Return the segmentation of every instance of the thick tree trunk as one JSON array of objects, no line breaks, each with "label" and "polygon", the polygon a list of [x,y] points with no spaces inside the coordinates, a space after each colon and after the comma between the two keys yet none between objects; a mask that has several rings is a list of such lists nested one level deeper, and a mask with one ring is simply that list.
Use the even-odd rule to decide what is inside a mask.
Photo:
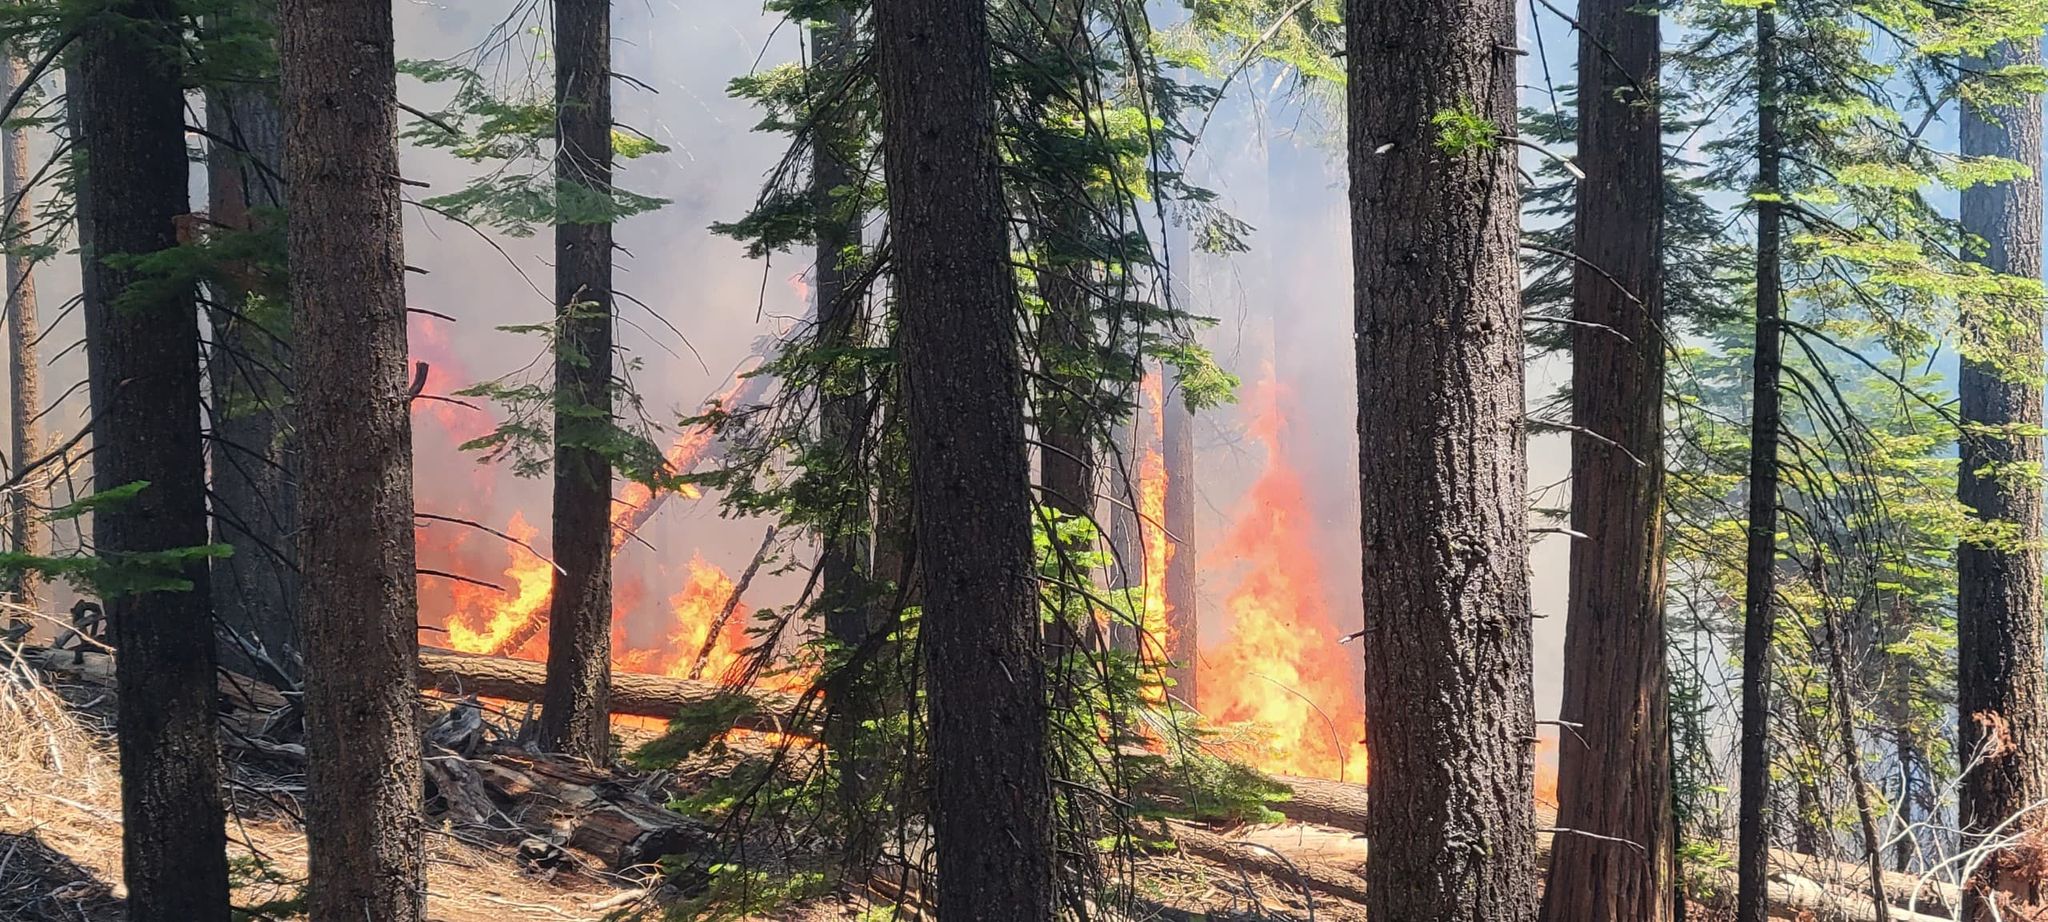
[{"label": "thick tree trunk", "polygon": [[1778,54],[1774,8],[1765,5],[1756,11],[1757,68],[1759,85],[1757,190],[1768,195],[1757,199],[1756,312],[1744,610],[1737,859],[1738,885],[1736,912],[1738,922],[1762,922],[1766,913],[1768,857],[1770,647],[1773,630],[1778,505],[1781,349],[1781,207],[1771,196],[1779,191]]},{"label": "thick tree trunk", "polygon": [[891,232],[894,242],[916,555],[924,584],[923,646],[927,662],[939,916],[1041,922],[1054,916],[1053,840],[1045,688],[1039,660],[1039,617],[1032,548],[1030,476],[1023,421],[1024,390],[1017,331],[1019,316],[997,152],[987,12],[980,0],[886,0],[875,7]]},{"label": "thick tree trunk", "polygon": [[422,778],[414,683],[417,613],[402,227],[395,142],[395,68],[391,6],[376,0],[281,0],[282,103],[287,149],[291,298],[301,338],[321,346],[299,355],[300,425],[305,455],[301,484],[302,518],[319,525],[300,532],[307,671],[308,829],[308,914],[312,919],[421,922],[424,912],[424,853],[420,809]]},{"label": "thick tree trunk", "polygon": [[[555,229],[557,332],[552,550],[558,567],[548,622],[548,687],[539,724],[539,742],[545,748],[602,764],[608,758],[612,587],[611,552],[611,465],[601,447],[612,439],[612,223],[564,223],[559,217]],[[556,179],[558,208],[575,198],[585,210],[595,201],[609,199],[612,183],[609,0],[556,0],[555,8]]]},{"label": "thick tree trunk", "polygon": [[1163,390],[1163,466],[1166,474],[1164,527],[1174,545],[1164,577],[1167,630],[1168,677],[1174,682],[1173,695],[1199,710],[1197,676],[1199,626],[1198,589],[1195,565],[1200,550],[1195,542],[1195,457],[1193,441],[1194,417],[1178,389],[1178,377],[1170,374]]},{"label": "thick tree trunk", "polygon": [[[33,261],[25,250],[33,220],[27,136],[20,127],[0,129],[0,195],[13,207],[7,218],[5,279],[8,286],[6,304],[8,348],[12,469],[18,470],[45,451],[37,415],[41,409],[40,367],[36,342],[40,334]],[[9,498],[7,513],[9,549],[22,554],[47,555],[49,548],[48,534],[38,524],[39,509],[50,505],[46,480],[34,476],[20,484]],[[26,569],[17,576],[10,590],[18,603],[36,607],[44,596],[43,580]],[[5,89],[10,94],[27,79],[26,61],[9,48]]]},{"label": "thick tree trunk", "polygon": [[94,429],[94,486],[98,493],[146,482],[136,496],[94,510],[95,550],[108,567],[150,571],[149,580],[186,580],[187,588],[111,594],[104,600],[118,659],[117,732],[123,794],[124,870],[133,922],[223,920],[229,918],[224,822],[214,710],[214,652],[206,562],[188,557],[166,566],[135,558],[207,545],[197,314],[192,294],[114,265],[109,257],[152,254],[177,245],[176,218],[188,210],[178,12],[168,0],[128,0],[110,8],[79,37],[78,82],[69,89],[83,141],[81,219],[89,244],[82,249],[87,350]]},{"label": "thick tree trunk", "polygon": [[1661,236],[1664,186],[1660,109],[1655,96],[1659,67],[1659,17],[1632,0],[1584,0],[1579,7],[1579,182],[1574,221],[1574,305],[1573,360],[1572,528],[1587,537],[1572,541],[1560,719],[1579,725],[1559,745],[1559,825],[1622,841],[1567,834],[1556,842],[1541,914],[1549,922],[1666,922],[1675,914],[1675,838],[1664,629],[1662,434],[1664,355]]},{"label": "thick tree trunk", "polygon": [[[279,305],[264,304],[234,280],[210,285],[212,349],[208,362],[213,437],[209,445],[214,539],[235,549],[232,555],[213,561],[213,605],[223,626],[261,645],[267,658],[294,680],[301,675],[296,576],[289,559],[291,537],[297,530],[295,455],[290,449],[293,437],[285,410],[290,358],[290,314]],[[207,158],[210,219],[217,233],[250,230],[259,218],[251,210],[283,207],[283,129],[274,89],[252,80],[207,88],[207,130],[222,140],[211,141]],[[223,660],[233,665],[248,662],[238,643],[222,645]]]},{"label": "thick tree trunk", "polygon": [[[1958,549],[1958,673],[1959,753],[1965,769],[1959,808],[1962,829],[1980,835],[2048,796],[2048,673],[2043,654],[2042,489],[2032,470],[2042,462],[2042,306],[2034,299],[2017,299],[1994,307],[2000,316],[1964,315],[1966,348],[1960,373],[1961,420],[1959,498],[1985,521],[2004,523],[2017,530],[2011,544],[1995,547],[1964,543]],[[2007,157],[2031,168],[2031,175],[2008,182],[1973,186],[1962,192],[1961,217],[1964,230],[1986,241],[1985,264],[1994,271],[2026,279],[2042,278],[2042,101],[2036,94],[2020,105],[1981,111],[1964,106],[1960,146],[1963,155]],[[2043,902],[2043,884],[2031,875],[2011,875],[1977,881],[1964,916],[1976,920],[1986,912],[1985,892],[1993,888],[2023,906]],[[2000,46],[1990,67],[2023,67],[2042,63],[2039,45],[2031,42]],[[2006,833],[2041,827],[2038,812]]]},{"label": "thick tree trunk", "polygon": [[[820,566],[825,632],[847,650],[856,650],[887,614],[870,578],[873,543],[872,512],[866,478],[867,382],[858,365],[833,359],[820,368],[821,437],[837,470],[822,473],[855,480],[824,534]],[[856,182],[850,157],[856,156],[862,139],[851,135],[843,118],[821,118],[815,129],[812,193],[817,211],[817,247],[814,277],[820,346],[833,356],[864,343],[863,312],[849,287],[852,275],[844,254],[861,240],[861,216],[840,191]],[[871,662],[845,668],[828,696],[827,743],[837,765],[840,813],[846,825],[843,845],[844,865],[850,873],[865,873],[879,856],[880,840],[868,802],[869,780],[881,764],[863,743],[863,724],[880,712],[879,689],[868,678]],[[847,65],[857,36],[851,11],[840,11],[830,23],[812,30],[817,71],[830,79]]]},{"label": "thick tree trunk", "polygon": [[1511,133],[1516,125],[1514,0],[1352,0],[1347,15],[1351,177],[1364,571],[1366,744],[1372,762],[1368,915],[1375,919],[1523,922],[1536,916],[1531,799],[1534,740],[1518,242],[1518,195],[1512,146],[1489,137],[1463,145],[1439,126],[1448,111],[1488,132]]}]

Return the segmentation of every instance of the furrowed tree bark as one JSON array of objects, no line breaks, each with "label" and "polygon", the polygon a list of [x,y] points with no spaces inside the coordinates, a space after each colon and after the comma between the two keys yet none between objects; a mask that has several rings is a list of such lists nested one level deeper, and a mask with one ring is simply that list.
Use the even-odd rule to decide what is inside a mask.
[{"label": "furrowed tree bark", "polygon": [[[1964,339],[1976,347],[1964,350],[1959,381],[1961,426],[1958,498],[1987,522],[2007,523],[2018,531],[2011,543],[1995,547],[1964,542],[1958,549],[1958,752],[1966,770],[1958,803],[1961,826],[1970,839],[2048,797],[2048,709],[2043,647],[2042,492],[2035,469],[2042,461],[2042,305],[2033,299],[2015,299],[1984,311],[1964,313]],[[2030,175],[2007,182],[1972,186],[1961,193],[1962,228],[1986,242],[1984,264],[1995,272],[2038,281],[2042,276],[2042,101],[2036,94],[2019,105],[1980,110],[1964,105],[1960,142],[1963,155],[2011,158],[2031,169]],[[2043,903],[2043,882],[2031,876],[1989,870],[1966,894],[1964,919],[1986,918],[1993,891],[2025,907]],[[2038,43],[2031,41],[1997,48],[1989,67],[2037,66],[2043,61]],[[2037,830],[2043,825],[2038,811],[2007,831]]]},{"label": "furrowed tree bark", "polygon": [[916,556],[924,588],[923,645],[927,662],[939,916],[950,919],[990,918],[1042,922],[1054,918],[1053,840],[1045,697],[1031,533],[1032,497],[1023,422],[1024,390],[1017,328],[1020,321],[997,153],[987,10],[979,0],[883,0],[873,12],[880,55],[884,153],[895,260]]},{"label": "furrowed tree bark", "polygon": [[423,922],[425,882],[421,818],[422,774],[415,697],[417,611],[402,228],[395,140],[395,68],[391,6],[379,0],[281,0],[279,17],[286,147],[291,299],[305,341],[321,344],[299,356],[300,424],[305,455],[301,481],[301,514],[317,526],[302,530],[300,543],[307,678],[304,692],[308,765],[308,914],[311,919]]},{"label": "furrowed tree bark", "polygon": [[[6,313],[10,383],[10,421],[12,468],[17,471],[45,451],[37,415],[41,409],[40,369],[37,344],[40,329],[32,259],[22,250],[34,220],[34,206],[29,194],[30,170],[27,136],[20,128],[6,128],[0,138],[0,194],[15,205],[7,217],[5,278],[7,286]],[[38,510],[50,505],[46,479],[31,476],[8,498],[8,533],[10,550],[39,557],[49,552],[48,534],[37,523]],[[16,601],[29,606],[39,605],[45,592],[42,578],[26,569],[16,576],[10,589]],[[10,94],[27,80],[27,62],[9,47],[5,91]]]},{"label": "furrowed tree bark", "polygon": [[1675,916],[1676,833],[1674,828],[1664,622],[1662,413],[1664,367],[1662,245],[1664,166],[1658,86],[1660,16],[1631,0],[1583,0],[1579,8],[1579,134],[1576,159],[1585,176],[1578,185],[1574,223],[1574,295],[1573,362],[1572,529],[1587,537],[1572,541],[1560,719],[1579,725],[1559,745],[1559,825],[1635,843],[1636,847],[1586,836],[1564,835],[1555,842],[1541,914],[1549,922],[1664,922]]},{"label": "furrowed tree bark", "polygon": [[1169,370],[1160,412],[1163,416],[1163,464],[1166,475],[1164,528],[1175,545],[1166,569],[1164,591],[1167,617],[1168,675],[1174,683],[1173,694],[1192,707],[1199,708],[1197,677],[1199,621],[1195,567],[1198,551],[1195,541],[1195,456],[1193,442],[1194,417],[1178,388],[1178,377]]},{"label": "furrowed tree bark", "polygon": [[1755,337],[1744,608],[1737,856],[1737,922],[1761,922],[1766,918],[1768,881],[1769,723],[1770,646],[1773,632],[1779,473],[1780,391],[1782,335],[1780,322],[1782,273],[1780,248],[1782,227],[1781,204],[1773,198],[1780,190],[1780,160],[1778,54],[1774,8],[1762,5],[1756,12],[1758,98],[1758,172]]},{"label": "furrowed tree bark", "polygon": [[[1518,199],[1513,146],[1492,136],[1515,130],[1514,0],[1351,0],[1347,16],[1351,186],[1364,570],[1366,744],[1371,760],[1367,915],[1373,919],[1457,922],[1526,922],[1536,915],[1531,799],[1534,739],[1518,243]],[[1454,136],[1439,128],[1446,112],[1468,129]]]},{"label": "furrowed tree bark", "polygon": [[[548,624],[547,690],[539,723],[540,746],[600,764],[608,761],[612,592],[611,463],[601,447],[612,440],[612,227],[608,216],[602,221],[581,224],[558,216],[555,232],[557,328],[552,548],[557,565]],[[590,209],[610,199],[612,184],[609,0],[559,0],[555,3],[556,193],[558,209]]]},{"label": "furrowed tree bark", "polygon": [[[834,475],[855,478],[824,537],[820,565],[826,634],[850,651],[859,647],[881,615],[871,576],[873,523],[865,472],[866,377],[857,364],[845,365],[835,359],[821,368],[821,437],[838,467]],[[836,191],[850,189],[855,180],[849,157],[857,155],[860,141],[842,118],[819,118],[814,133],[812,193],[817,211],[817,247],[814,277],[820,347],[834,354],[864,342],[863,312],[849,288],[852,272],[845,259],[846,250],[861,241],[861,217],[849,197],[834,196]],[[849,874],[860,875],[873,866],[880,853],[880,832],[871,821],[867,781],[879,764],[862,743],[862,725],[879,712],[878,691],[857,669],[845,668],[828,695],[826,742],[838,768],[839,804],[844,823],[843,864]],[[847,65],[856,35],[852,12],[843,10],[812,31],[816,70],[831,80]]]},{"label": "furrowed tree bark", "polygon": [[177,245],[176,217],[189,211],[178,10],[169,0],[123,0],[102,12],[79,37],[77,81],[69,90],[83,144],[80,220],[88,243],[81,251],[90,396],[94,413],[94,486],[97,493],[143,482],[141,492],[93,511],[95,550],[106,566],[189,583],[186,588],[111,594],[103,599],[118,657],[117,735],[122,782],[124,873],[132,922],[225,922],[229,917],[224,818],[214,707],[214,652],[206,562],[197,556],[152,563],[147,557],[208,544],[200,422],[199,328],[192,293],[112,262],[111,257],[151,255]]},{"label": "furrowed tree bark", "polygon": [[[247,276],[231,271],[209,287],[212,348],[207,363],[213,437],[209,444],[214,540],[234,548],[233,555],[213,561],[213,608],[224,626],[261,645],[270,660],[296,680],[301,674],[296,575],[286,555],[297,528],[294,440],[284,408],[291,356],[289,312],[249,290]],[[207,158],[210,221],[213,234],[251,231],[259,218],[252,210],[283,208],[283,127],[274,88],[250,75],[206,89],[207,130],[225,141],[210,141]],[[222,661],[241,666],[247,659],[238,644],[221,645]]]}]

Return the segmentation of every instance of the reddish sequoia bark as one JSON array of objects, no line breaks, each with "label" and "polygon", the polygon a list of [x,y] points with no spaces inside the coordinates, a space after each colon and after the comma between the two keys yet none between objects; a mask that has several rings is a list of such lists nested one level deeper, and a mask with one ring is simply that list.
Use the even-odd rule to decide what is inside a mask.
[{"label": "reddish sequoia bark", "polygon": [[[18,249],[27,243],[26,235],[33,222],[33,204],[29,192],[29,154],[26,134],[19,128],[6,128],[0,139],[0,194],[15,207],[6,217],[9,252],[6,257],[5,278],[8,287],[6,305],[10,391],[10,419],[12,470],[18,470],[45,451],[37,415],[41,409],[40,368],[36,343],[40,332],[32,258]],[[36,526],[37,509],[50,505],[45,479],[29,478],[12,493],[7,513],[10,550],[31,555],[47,555],[49,543],[46,531]],[[16,577],[12,590],[17,601],[30,606],[39,604],[44,592],[41,576],[25,570]],[[10,94],[27,79],[26,62],[9,48],[5,89]]]},{"label": "reddish sequoia bark", "polygon": [[305,455],[301,484],[302,516],[318,526],[301,530],[300,545],[307,672],[304,694],[308,759],[308,914],[311,919],[421,922],[424,914],[424,854],[421,819],[422,774],[414,683],[417,613],[405,302],[396,128],[392,7],[382,0],[282,0],[279,16],[286,146],[291,300],[303,341],[320,344],[298,356],[300,424]]},{"label": "reddish sequoia bark", "polygon": [[1443,112],[1458,112],[1504,134],[1515,128],[1515,3],[1511,0],[1352,0],[1347,18],[1349,122],[1364,572],[1366,745],[1371,758],[1367,913],[1374,919],[1449,922],[1528,922],[1536,913],[1531,799],[1533,722],[1523,414],[1523,364],[1517,251],[1519,202],[1512,145],[1493,141],[1461,145],[1436,126]]},{"label": "reddish sequoia bark", "polygon": [[1586,538],[1572,541],[1560,719],[1578,725],[1559,748],[1559,825],[1607,837],[1564,835],[1555,844],[1541,916],[1551,922],[1663,922],[1675,916],[1675,851],[1664,625],[1662,434],[1664,355],[1661,249],[1664,179],[1660,108],[1655,97],[1659,63],[1659,15],[1631,0],[1583,0],[1579,8],[1579,165],[1582,170],[1574,218],[1574,298],[1572,422],[1579,429],[1573,440],[1572,528]]}]

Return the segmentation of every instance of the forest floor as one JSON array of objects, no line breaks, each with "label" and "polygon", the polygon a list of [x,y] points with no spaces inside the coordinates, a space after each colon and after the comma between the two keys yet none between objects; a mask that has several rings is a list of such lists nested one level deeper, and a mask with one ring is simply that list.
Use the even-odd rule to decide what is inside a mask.
[{"label": "forest floor", "polygon": [[[112,695],[103,661],[72,671],[15,664],[0,670],[0,919],[22,922],[122,922],[124,911],[121,865],[120,780],[112,740]],[[583,922],[664,918],[658,898],[648,899],[652,877],[614,868],[572,847],[536,857],[531,841],[492,840],[446,817],[428,816],[428,916],[437,922],[521,922],[526,919]],[[238,906],[253,907],[294,897],[304,876],[305,837],[297,819],[303,782],[293,745],[263,742],[247,720],[234,720],[237,703],[259,713],[270,702],[260,688],[231,689],[225,681],[229,822],[228,837]],[[1362,906],[1275,876],[1181,852],[1140,857],[1125,873],[1147,909],[1136,918],[1170,920],[1363,920]],[[1227,831],[1224,839],[1308,865],[1357,869],[1363,862],[1363,844],[1350,832],[1292,824]],[[878,905],[862,895],[840,892],[755,917],[763,922],[822,922],[873,917]],[[561,776],[555,770],[513,759],[530,771],[522,784]],[[651,779],[618,772],[600,786],[631,786]],[[255,913],[255,918],[294,918],[288,911]],[[645,734],[645,729],[626,727],[622,734]]]}]

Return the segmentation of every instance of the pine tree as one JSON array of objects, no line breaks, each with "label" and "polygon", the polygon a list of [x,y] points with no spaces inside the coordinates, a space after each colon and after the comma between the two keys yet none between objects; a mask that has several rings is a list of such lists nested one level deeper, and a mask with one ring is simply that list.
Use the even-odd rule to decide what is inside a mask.
[{"label": "pine tree", "polygon": [[197,315],[190,288],[155,277],[143,261],[177,247],[176,217],[189,212],[179,12],[168,0],[133,0],[117,4],[90,23],[80,36],[75,82],[68,87],[83,150],[80,189],[86,342],[94,427],[94,549],[106,566],[99,583],[117,657],[117,729],[123,801],[123,863],[130,918],[139,922],[225,922],[229,917],[225,831],[215,707],[214,651],[209,592]]},{"label": "pine tree", "polygon": [[1347,56],[1364,568],[1366,744],[1371,759],[1367,914],[1373,918],[1526,922],[1535,916],[1530,602],[1528,584],[1517,180],[1510,134],[1515,122],[1515,4],[1506,0],[1355,0],[1346,8],[1347,48],[1372,50]]},{"label": "pine tree", "polygon": [[925,587],[920,632],[927,665],[939,914],[948,919],[986,918],[1046,922],[1054,917],[1053,826],[1045,681],[1038,664],[1040,642],[1018,327],[1019,313],[998,158],[987,8],[978,0],[885,0],[874,8],[880,58],[884,156],[906,405],[915,548]]},{"label": "pine tree", "polygon": [[1780,166],[1783,142],[1779,127],[1779,76],[1775,10],[1766,4],[1756,10],[1757,148],[1757,210],[1755,348],[1752,376],[1753,385],[1742,656],[1742,702],[1740,739],[1737,922],[1762,922],[1766,917],[1769,836],[1768,815],[1770,767],[1769,700],[1771,649],[1774,622],[1779,474],[1782,260],[1782,220]]},{"label": "pine tree", "polygon": [[301,484],[302,530],[299,543],[307,672],[304,695],[308,757],[308,914],[311,919],[422,922],[425,896],[421,755],[415,686],[417,613],[402,226],[396,148],[396,76],[391,5],[377,0],[283,0],[279,12],[289,225],[290,296],[300,338],[321,345],[298,356],[299,406],[305,460]]},{"label": "pine tree", "polygon": [[[1960,376],[1959,499],[1986,521],[2011,530],[1997,541],[1965,541],[1958,547],[1958,751],[1964,766],[1958,819],[1969,843],[2048,797],[2048,663],[2044,663],[2042,532],[2043,495],[2038,472],[2044,458],[2042,435],[2042,304],[2037,290],[1963,314],[1963,337],[1976,347],[1964,351]],[[1994,272],[2035,281],[2042,277],[2042,98],[2036,90],[2013,99],[1964,103],[1960,138],[1962,155],[2004,158],[2025,166],[2025,176],[1964,189],[1961,202],[1961,228],[1984,242],[1983,263]],[[1964,918],[1986,918],[1993,893],[2018,901],[2003,911],[2044,902],[2035,882],[2002,870],[1995,860],[1967,892]],[[1988,70],[2040,68],[2042,58],[2038,38],[2001,44],[1984,66]],[[2039,828],[2039,819],[2029,819],[2004,834]]]},{"label": "pine tree", "polygon": [[1659,13],[1628,0],[1587,0],[1579,6],[1578,165],[1585,175],[1578,185],[1572,228],[1572,529],[1585,537],[1572,541],[1560,720],[1572,726],[1559,749],[1559,826],[1610,838],[1564,835],[1554,843],[1542,917],[1553,922],[1662,922],[1674,917],[1676,837],[1673,820],[1665,648],[1663,552],[1664,252],[1664,157],[1659,93]]},{"label": "pine tree", "polygon": [[[212,574],[215,615],[243,641],[260,645],[260,661],[236,641],[223,645],[226,663],[255,665],[253,673],[288,685],[301,678],[296,578],[289,555],[290,538],[297,530],[294,438],[289,421],[287,383],[290,379],[289,316],[276,292],[262,290],[256,267],[245,261],[216,273],[208,293],[211,348],[207,362],[212,432],[209,445],[215,538],[235,551],[215,561]],[[283,127],[276,97],[274,55],[263,55],[247,67],[211,82],[206,90],[209,233],[224,251],[234,234],[251,238],[278,230],[264,227],[283,206]],[[234,7],[207,24],[209,31],[272,27],[275,4],[259,0]],[[248,15],[255,22],[241,23],[235,16]]]},{"label": "pine tree", "polygon": [[605,450],[613,431],[613,369],[612,226],[608,207],[586,215],[590,203],[611,201],[612,139],[609,2],[605,0],[557,0],[555,7],[556,194],[555,257],[557,303],[553,551],[559,568],[550,605],[547,678],[540,728],[541,746],[602,764],[610,749],[611,521],[612,466]]},{"label": "pine tree", "polygon": [[[39,417],[41,412],[41,374],[37,344],[40,335],[33,257],[28,253],[35,206],[31,195],[28,137],[21,127],[0,128],[0,194],[12,209],[6,216],[6,264],[5,269],[11,438],[10,453],[12,470],[20,471],[44,451]],[[47,533],[37,521],[38,510],[49,506],[49,492],[43,477],[30,476],[11,494],[7,511],[8,537],[12,551],[30,555],[47,555],[49,548]],[[35,607],[44,597],[41,577],[30,569],[17,574],[12,590],[15,602]],[[10,94],[28,78],[27,61],[10,46],[7,56],[5,91]]]}]

